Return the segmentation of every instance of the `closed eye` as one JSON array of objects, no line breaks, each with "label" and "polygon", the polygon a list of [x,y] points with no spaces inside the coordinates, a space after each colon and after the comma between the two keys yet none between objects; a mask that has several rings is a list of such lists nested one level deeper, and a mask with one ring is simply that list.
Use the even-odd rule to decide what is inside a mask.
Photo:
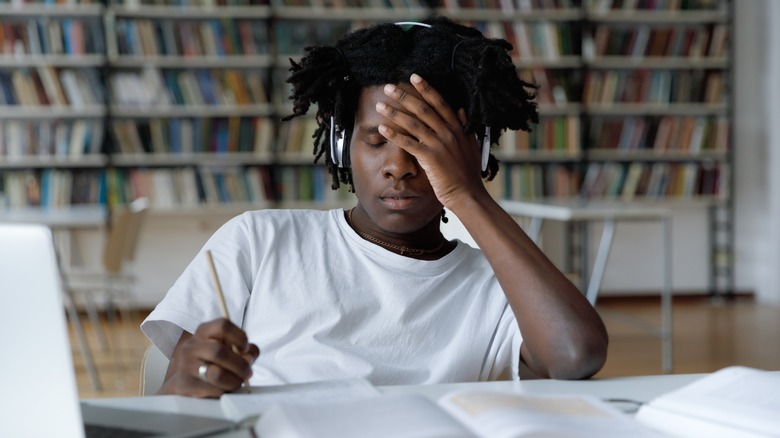
[{"label": "closed eye", "polygon": [[363,141],[365,144],[372,148],[377,148],[381,147],[387,143],[387,139],[380,135],[372,135],[364,137]]}]

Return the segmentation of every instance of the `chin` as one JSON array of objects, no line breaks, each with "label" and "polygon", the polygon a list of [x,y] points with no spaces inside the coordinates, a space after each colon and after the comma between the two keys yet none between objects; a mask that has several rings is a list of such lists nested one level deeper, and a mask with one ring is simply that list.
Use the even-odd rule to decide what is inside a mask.
[{"label": "chin", "polygon": [[396,211],[381,213],[375,218],[377,225],[383,230],[391,233],[406,234],[412,233],[421,230],[432,221],[439,216],[438,211],[435,215]]}]

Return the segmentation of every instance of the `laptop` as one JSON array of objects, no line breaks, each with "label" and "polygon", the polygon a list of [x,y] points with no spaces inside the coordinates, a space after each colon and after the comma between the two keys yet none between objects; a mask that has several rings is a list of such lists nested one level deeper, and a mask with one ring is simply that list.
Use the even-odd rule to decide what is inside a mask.
[{"label": "laptop", "polygon": [[64,437],[90,437],[84,430],[111,428],[106,436],[121,436],[118,431],[128,431],[140,436],[195,437],[235,428],[237,424],[227,420],[171,413],[148,412],[80,402],[78,392],[62,297],[61,282],[51,231],[46,226],[29,224],[0,224],[0,340],[3,353],[0,357],[0,436],[27,437],[59,436]]}]

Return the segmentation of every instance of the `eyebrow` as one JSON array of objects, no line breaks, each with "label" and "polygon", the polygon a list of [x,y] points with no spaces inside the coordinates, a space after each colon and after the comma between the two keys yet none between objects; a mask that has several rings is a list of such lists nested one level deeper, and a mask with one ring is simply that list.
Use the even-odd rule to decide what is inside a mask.
[{"label": "eyebrow", "polygon": [[360,126],[359,125],[358,130],[359,131],[369,134],[379,134],[378,127],[379,126]]}]

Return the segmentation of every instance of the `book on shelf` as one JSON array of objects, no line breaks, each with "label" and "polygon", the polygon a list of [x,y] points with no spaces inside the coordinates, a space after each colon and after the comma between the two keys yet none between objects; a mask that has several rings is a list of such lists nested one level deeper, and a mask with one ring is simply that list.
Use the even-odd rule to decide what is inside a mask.
[{"label": "book on shelf", "polygon": [[731,366],[707,375],[685,386],[660,396],[641,406],[636,414],[637,421],[661,432],[680,437],[776,437],[780,428],[780,391],[780,373],[739,366]]},{"label": "book on shelf", "polygon": [[645,172],[646,164],[642,162],[633,162],[628,165],[626,173],[625,180],[620,194],[621,200],[628,201],[634,199],[640,187],[640,183],[642,176]]},{"label": "book on shelf", "polygon": [[659,435],[606,403],[594,397],[581,395],[530,395],[506,392],[467,389],[451,391],[435,401],[421,394],[388,394],[364,399],[318,404],[277,403],[268,408],[254,425],[254,431],[259,436],[281,436],[302,438],[324,436],[338,436],[344,438],[371,436],[377,438],[405,436],[436,437],[486,437],[497,438],[554,436],[603,437],[655,437]]}]

